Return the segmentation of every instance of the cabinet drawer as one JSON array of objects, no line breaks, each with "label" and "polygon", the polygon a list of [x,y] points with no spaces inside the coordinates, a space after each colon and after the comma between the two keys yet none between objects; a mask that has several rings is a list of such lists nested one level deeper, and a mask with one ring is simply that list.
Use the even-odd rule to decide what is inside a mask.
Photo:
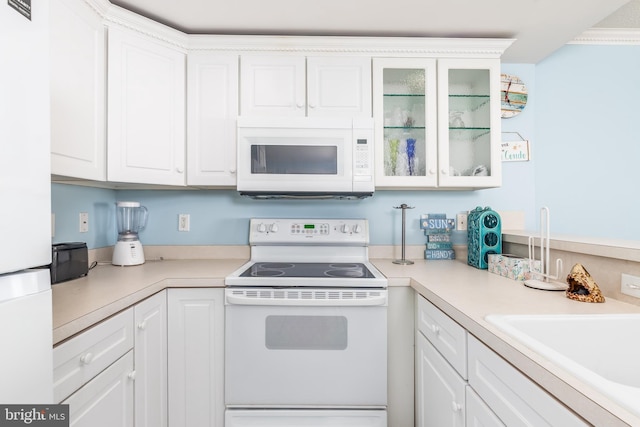
[{"label": "cabinet drawer", "polygon": [[479,341],[475,337],[469,336],[469,384],[507,426],[523,426],[550,427],[559,426],[568,427],[588,425],[540,387]]},{"label": "cabinet drawer", "polygon": [[133,369],[133,350],[129,352],[95,377],[64,401],[62,403],[69,405],[70,427],[90,426],[95,427],[103,426],[134,427],[134,402],[133,398],[135,373]]},{"label": "cabinet drawer", "polygon": [[463,379],[467,380],[467,333],[462,327],[421,296],[416,297],[417,304],[416,313],[416,327],[434,346],[460,375]]},{"label": "cabinet drawer", "polygon": [[128,309],[59,345],[53,349],[54,387],[54,401],[59,403],[123,355],[133,347],[134,340],[133,333],[133,309]]}]

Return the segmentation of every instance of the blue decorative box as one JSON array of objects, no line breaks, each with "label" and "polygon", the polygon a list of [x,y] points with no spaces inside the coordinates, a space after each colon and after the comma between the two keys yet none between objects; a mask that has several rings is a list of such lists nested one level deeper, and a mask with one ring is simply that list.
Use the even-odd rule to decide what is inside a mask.
[{"label": "blue decorative box", "polygon": [[488,254],[499,254],[502,252],[501,231],[501,220],[499,214],[488,207],[483,208],[477,207],[468,214],[468,264],[480,269],[488,269]]}]

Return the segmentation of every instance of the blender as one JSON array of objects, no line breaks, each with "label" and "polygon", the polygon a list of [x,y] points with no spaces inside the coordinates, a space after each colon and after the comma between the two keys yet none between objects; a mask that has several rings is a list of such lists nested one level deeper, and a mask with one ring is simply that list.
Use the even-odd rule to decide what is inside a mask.
[{"label": "blender", "polygon": [[139,265],[145,262],[144,252],[138,234],[146,226],[148,214],[147,208],[143,206],[138,202],[120,201],[116,203],[116,218],[117,222],[118,238],[114,248],[112,260],[112,265],[124,266]]}]

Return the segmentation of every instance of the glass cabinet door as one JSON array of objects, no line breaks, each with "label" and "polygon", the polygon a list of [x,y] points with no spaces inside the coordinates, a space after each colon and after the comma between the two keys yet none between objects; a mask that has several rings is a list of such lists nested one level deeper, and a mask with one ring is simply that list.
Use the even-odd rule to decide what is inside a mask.
[{"label": "glass cabinet door", "polygon": [[436,61],[431,59],[373,58],[373,80],[375,133],[375,166],[376,172],[375,181],[376,187],[437,187],[437,132]]},{"label": "glass cabinet door", "polygon": [[439,144],[438,149],[439,187],[466,187],[471,188],[494,187],[501,185],[499,69],[499,60],[471,59],[447,59],[438,61],[438,112]]}]

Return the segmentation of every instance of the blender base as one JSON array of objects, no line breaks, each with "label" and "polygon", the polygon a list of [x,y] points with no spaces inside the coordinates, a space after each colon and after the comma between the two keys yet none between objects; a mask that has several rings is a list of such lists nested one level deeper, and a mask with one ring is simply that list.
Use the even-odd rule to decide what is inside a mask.
[{"label": "blender base", "polygon": [[114,247],[112,259],[112,264],[119,266],[128,266],[144,264],[145,262],[144,251],[140,241],[136,240],[134,241],[117,241]]}]

